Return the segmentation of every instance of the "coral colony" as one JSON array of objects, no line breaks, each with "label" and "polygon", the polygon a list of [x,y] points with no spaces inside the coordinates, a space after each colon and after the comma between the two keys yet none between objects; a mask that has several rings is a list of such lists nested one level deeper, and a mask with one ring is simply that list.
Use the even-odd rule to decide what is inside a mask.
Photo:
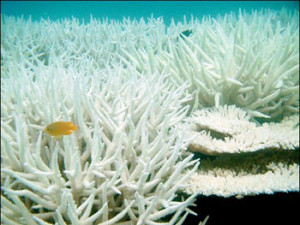
[{"label": "coral colony", "polygon": [[[291,12],[284,9],[279,12],[270,11],[230,14],[214,19],[205,16],[201,21],[192,17],[190,22],[174,23],[167,27],[161,18],[115,21],[92,19],[87,23],[81,23],[75,18],[56,21],[44,20],[35,23],[30,19],[1,16],[1,224],[103,224],[140,224],[182,224],[188,214],[196,214],[189,209],[199,194],[208,195],[233,196],[299,190],[299,65],[299,12]],[[74,132],[69,131],[61,135],[47,135],[43,130],[56,121],[70,121],[79,128]]]},{"label": "coral colony", "polygon": [[[185,189],[189,194],[197,192],[204,195],[237,196],[241,197],[245,195],[249,195],[261,193],[271,193],[279,191],[299,191],[299,114],[284,118],[280,123],[266,123],[259,125],[249,121],[250,117],[246,112],[233,106],[225,106],[212,109],[204,109],[194,112],[187,120],[189,127],[187,135],[196,137],[191,142],[188,150],[202,154],[208,158],[201,161],[201,166],[187,183],[192,184]],[[212,162],[211,158],[215,158]]]}]

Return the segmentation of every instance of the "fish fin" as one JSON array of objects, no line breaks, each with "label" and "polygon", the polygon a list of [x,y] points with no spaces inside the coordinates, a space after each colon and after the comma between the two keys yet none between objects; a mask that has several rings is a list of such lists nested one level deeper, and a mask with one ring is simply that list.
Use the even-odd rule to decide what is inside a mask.
[{"label": "fish fin", "polygon": [[67,135],[69,135],[73,133],[69,130],[64,133]]},{"label": "fish fin", "polygon": [[77,125],[73,125],[71,128],[71,130],[75,130],[74,131],[78,130],[78,129]]}]

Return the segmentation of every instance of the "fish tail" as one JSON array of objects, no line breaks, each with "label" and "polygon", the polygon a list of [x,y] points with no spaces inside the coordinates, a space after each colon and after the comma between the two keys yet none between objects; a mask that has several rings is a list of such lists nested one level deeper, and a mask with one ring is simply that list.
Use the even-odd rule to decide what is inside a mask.
[{"label": "fish tail", "polygon": [[72,124],[71,129],[75,131],[78,130],[78,126],[77,125],[73,125]]},{"label": "fish tail", "polygon": [[72,130],[77,131],[75,130],[79,130],[78,129],[77,125],[72,125],[74,124],[70,121],[66,123],[69,125],[69,129]]}]

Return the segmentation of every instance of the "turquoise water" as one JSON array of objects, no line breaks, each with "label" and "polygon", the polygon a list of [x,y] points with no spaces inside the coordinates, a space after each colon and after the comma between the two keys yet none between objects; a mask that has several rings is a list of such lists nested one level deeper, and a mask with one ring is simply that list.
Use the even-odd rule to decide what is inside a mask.
[{"label": "turquoise water", "polygon": [[210,15],[213,17],[219,14],[222,15],[229,12],[238,12],[239,8],[248,12],[252,10],[259,10],[262,8],[268,8],[276,10],[282,9],[282,7],[299,10],[298,1],[230,1],[197,1],[140,1],[136,2],[128,1],[117,1],[113,2],[107,1],[79,1],[47,1],[43,2],[33,1],[22,2],[18,1],[1,1],[1,13],[8,15],[19,16],[23,15],[26,19],[30,14],[33,20],[38,20],[41,18],[49,18],[52,20],[60,19],[65,17],[70,18],[73,16],[88,22],[91,14],[95,17],[100,18],[107,17],[110,19],[116,19],[120,20],[124,17],[127,17],[139,19],[142,17],[146,18],[151,16],[158,17],[163,16],[165,23],[168,24],[173,17],[176,22],[182,20],[185,14],[189,19],[191,14],[195,17],[202,18],[203,15]]}]

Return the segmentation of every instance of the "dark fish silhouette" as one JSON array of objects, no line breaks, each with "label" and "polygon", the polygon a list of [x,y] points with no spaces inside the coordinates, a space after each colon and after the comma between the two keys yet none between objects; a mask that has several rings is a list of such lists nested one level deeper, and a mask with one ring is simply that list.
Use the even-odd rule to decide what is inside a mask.
[{"label": "dark fish silhouette", "polygon": [[192,33],[192,29],[188,29],[186,30],[182,32],[181,32],[179,36],[182,38],[184,37],[182,36],[189,37]]}]

